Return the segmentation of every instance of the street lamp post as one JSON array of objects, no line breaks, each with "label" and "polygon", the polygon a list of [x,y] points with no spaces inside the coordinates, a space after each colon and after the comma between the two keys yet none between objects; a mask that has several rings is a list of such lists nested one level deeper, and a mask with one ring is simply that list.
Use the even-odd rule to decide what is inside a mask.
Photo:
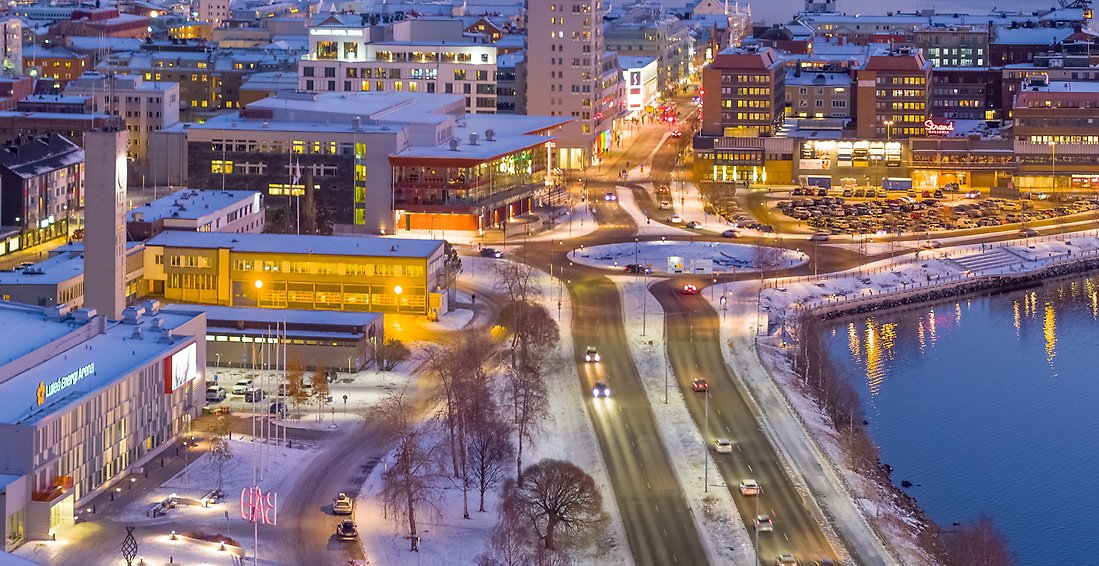
[{"label": "street lamp post", "polygon": [[894,120],[886,120],[882,122],[885,127],[887,136],[887,141],[891,140],[891,129],[894,123]]},{"label": "street lamp post", "polygon": [[705,409],[704,412],[704,430],[705,430],[703,446],[704,450],[704,492],[708,493],[708,456],[709,452],[708,445],[709,439],[708,416],[708,401],[710,396],[708,388],[704,393],[705,397],[704,402]]}]

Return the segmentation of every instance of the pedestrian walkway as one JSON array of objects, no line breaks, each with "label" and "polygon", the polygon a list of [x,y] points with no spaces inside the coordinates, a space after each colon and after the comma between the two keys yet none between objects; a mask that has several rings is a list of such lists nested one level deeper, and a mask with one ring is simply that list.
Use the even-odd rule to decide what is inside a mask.
[{"label": "pedestrian walkway", "polygon": [[1023,263],[1023,260],[1019,256],[1002,247],[995,247],[989,250],[954,258],[951,261],[956,264],[963,270],[978,273],[988,270],[1005,268]]}]

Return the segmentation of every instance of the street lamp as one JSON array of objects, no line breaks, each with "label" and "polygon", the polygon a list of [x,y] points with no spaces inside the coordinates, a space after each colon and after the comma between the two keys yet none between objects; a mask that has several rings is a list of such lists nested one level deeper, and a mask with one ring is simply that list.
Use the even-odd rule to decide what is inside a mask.
[{"label": "street lamp", "polygon": [[395,285],[393,290],[396,297],[396,309],[399,314],[401,304],[400,299],[403,289],[400,285]]},{"label": "street lamp", "polygon": [[1052,168],[1051,173],[1052,177],[1051,182],[1051,193],[1056,193],[1056,154],[1055,150],[1056,146],[1056,141],[1051,139],[1048,143],[1051,149],[1051,164]]},{"label": "street lamp", "polygon": [[258,289],[262,289],[263,285],[263,282],[260,280],[256,280],[254,284],[255,288]]},{"label": "street lamp", "polygon": [[887,135],[887,141],[891,139],[891,127],[893,126],[894,122],[893,120],[887,120],[882,122],[885,127]]}]

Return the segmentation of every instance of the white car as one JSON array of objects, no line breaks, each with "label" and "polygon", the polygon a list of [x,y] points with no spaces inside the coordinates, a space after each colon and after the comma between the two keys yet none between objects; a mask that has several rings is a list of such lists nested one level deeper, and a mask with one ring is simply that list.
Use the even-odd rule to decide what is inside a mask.
[{"label": "white car", "polygon": [[739,489],[741,494],[747,496],[759,495],[761,490],[757,481],[753,479],[740,480]]},{"label": "white car", "polygon": [[223,387],[217,386],[212,386],[207,389],[205,396],[207,402],[218,402],[226,399],[227,393]]},{"label": "white car", "polygon": [[584,358],[584,362],[598,362],[602,359],[594,346],[588,346],[585,353]]},{"label": "white car", "polygon": [[254,383],[252,379],[243,379],[238,381],[233,385],[232,390],[232,394],[237,395],[242,395],[244,394],[253,388],[253,383]]},{"label": "white car", "polygon": [[774,526],[773,521],[768,515],[762,514],[756,516],[755,521],[756,526],[758,531],[763,532],[770,532],[774,530]]},{"label": "white car", "polygon": [[353,512],[353,501],[347,494],[340,492],[333,501],[333,513],[337,515],[351,515]]},{"label": "white car", "polygon": [[674,214],[670,216],[669,215],[668,221],[674,224],[678,224],[682,223],[682,219],[678,214]]},{"label": "white car", "polygon": [[660,210],[670,210],[672,207],[671,201],[661,201],[659,206]]},{"label": "white car", "polygon": [[714,440],[714,448],[715,452],[720,453],[732,453],[733,449],[733,444],[730,439],[724,438],[719,438]]},{"label": "white car", "polygon": [[776,558],[775,566],[800,566],[797,560],[792,554],[782,554]]}]

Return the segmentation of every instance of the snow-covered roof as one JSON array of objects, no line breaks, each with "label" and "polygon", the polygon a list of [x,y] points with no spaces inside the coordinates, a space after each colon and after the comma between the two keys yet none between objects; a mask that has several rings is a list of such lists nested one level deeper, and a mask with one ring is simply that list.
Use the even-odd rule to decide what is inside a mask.
[{"label": "snow-covered roof", "polygon": [[620,66],[623,70],[632,69],[637,69],[645,67],[651,64],[657,60],[657,57],[635,56],[623,56],[620,51],[618,58]]},{"label": "snow-covered roof", "polygon": [[997,29],[991,43],[997,44],[1051,45],[1064,39],[1073,33],[1073,29],[1068,27],[1058,28],[1037,27],[1033,28],[1001,28]]},{"label": "snow-covered roof", "polygon": [[[84,326],[74,325],[72,320],[47,320],[44,308],[1,303],[0,311],[0,358],[5,364],[41,348],[57,349],[56,354],[35,365],[0,382],[0,397],[6,401],[0,404],[0,423],[31,424],[74,403],[103,388],[108,387],[135,371],[158,361],[179,350],[194,337],[178,336],[167,342],[159,340],[160,332],[152,329],[151,317],[145,316],[143,339],[132,339],[134,325],[108,322],[103,332],[84,339],[76,338],[63,345],[54,343],[64,337],[85,330]],[[39,388],[77,372],[82,372],[72,383],[39,406],[37,402]],[[157,314],[165,329],[175,329],[199,315],[180,310],[172,313]]]},{"label": "snow-covered roof", "polygon": [[84,151],[76,144],[57,134],[36,136],[25,141],[8,146],[0,150],[0,165],[23,179],[30,179],[66,167],[84,162]]},{"label": "snow-covered roof", "polygon": [[48,258],[24,269],[12,271],[0,271],[0,286],[19,285],[57,285],[70,280],[82,277],[84,270],[84,261],[81,255],[59,254]]},{"label": "snow-covered roof", "polygon": [[241,207],[253,202],[259,204],[259,193],[254,191],[214,190],[182,190],[177,191],[133,209],[127,213],[127,221],[134,222],[137,214],[141,216],[143,222],[151,222],[163,218],[198,219],[224,209]]},{"label": "snow-covered roof", "polygon": [[787,69],[785,81],[786,85],[803,86],[827,86],[838,87],[849,86],[851,83],[851,78],[849,74],[845,72],[830,72],[803,70],[799,77],[793,69]]},{"label": "snow-covered roof", "polygon": [[[254,308],[204,305],[184,305],[178,308],[193,310],[200,310],[206,313],[209,329],[228,325],[235,328],[237,320],[247,323],[281,323],[304,325],[350,326],[365,327],[381,319],[383,314],[372,312],[333,311]],[[162,311],[176,309],[176,304],[163,307]]]},{"label": "snow-covered roof", "polygon": [[442,240],[401,239],[366,236],[331,236],[309,235],[229,233],[209,232],[165,231],[146,242],[146,246],[205,249],[227,249],[240,253],[304,254],[373,257],[428,258],[443,246]]}]

